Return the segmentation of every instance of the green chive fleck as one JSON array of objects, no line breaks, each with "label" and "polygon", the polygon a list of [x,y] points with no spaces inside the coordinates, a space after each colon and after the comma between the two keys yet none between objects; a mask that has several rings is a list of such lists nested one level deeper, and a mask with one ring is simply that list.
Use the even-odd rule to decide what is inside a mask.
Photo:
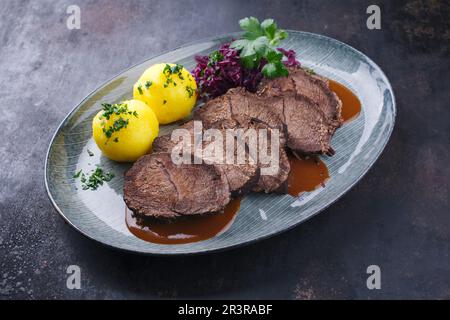
[{"label": "green chive fleck", "polygon": [[[99,118],[101,119],[105,118],[105,119],[109,120],[113,114],[116,115],[132,115],[138,118],[138,114],[136,111],[132,111],[128,110],[128,106],[124,103],[118,104],[114,104],[102,103],[103,108],[103,112]],[[115,120],[112,126],[106,127],[106,122],[104,121],[101,122],[102,130],[108,139],[111,138],[112,134],[122,129],[127,127],[130,120],[119,117],[119,119]],[[88,150],[89,155],[93,157],[89,152]],[[108,142],[106,140],[105,144]]]},{"label": "green chive fleck", "polygon": [[188,93],[189,98],[190,98],[194,95],[195,91],[192,87],[188,86],[186,86],[186,90]]},{"label": "green chive fleck", "polygon": [[98,166],[97,166],[96,170],[90,175],[87,177],[83,172],[82,174],[80,169],[79,174],[81,174],[82,189],[85,190],[96,190],[101,184],[102,186],[104,181],[108,182],[109,181],[114,177],[114,174],[109,172],[105,173],[104,173],[103,169]]},{"label": "green chive fleck", "polygon": [[73,175],[73,177],[74,179],[79,178],[82,172],[82,169],[81,169]]}]

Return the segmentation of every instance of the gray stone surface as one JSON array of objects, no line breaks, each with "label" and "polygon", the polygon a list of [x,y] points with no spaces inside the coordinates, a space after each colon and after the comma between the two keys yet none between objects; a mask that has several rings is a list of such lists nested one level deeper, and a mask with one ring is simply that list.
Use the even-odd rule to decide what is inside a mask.
[{"label": "gray stone surface", "polygon": [[[382,30],[370,31],[366,28],[366,9],[373,1],[115,1],[3,1],[0,12],[0,119],[2,135],[0,150],[0,298],[275,298],[298,299],[331,298],[450,298],[450,165],[450,92],[448,88],[450,65],[450,12],[448,1],[377,1],[382,9]],[[351,192],[323,213],[304,224],[279,236],[239,249],[208,255],[171,258],[138,256],[111,250],[86,239],[62,221],[49,201],[44,188],[43,171],[46,150],[53,132],[64,117],[77,103],[99,85],[124,69],[156,54],[193,40],[238,30],[237,19],[249,15],[274,18],[285,28],[315,32],[334,37],[355,47],[369,56],[385,70],[395,90],[398,106],[397,124],[390,143],[372,170]],[[382,268],[382,290],[369,291],[366,287],[366,267],[375,263]],[[82,290],[66,289],[66,267],[73,263],[82,268]],[[66,7],[77,3],[81,8],[81,30],[67,30],[66,25]]]}]

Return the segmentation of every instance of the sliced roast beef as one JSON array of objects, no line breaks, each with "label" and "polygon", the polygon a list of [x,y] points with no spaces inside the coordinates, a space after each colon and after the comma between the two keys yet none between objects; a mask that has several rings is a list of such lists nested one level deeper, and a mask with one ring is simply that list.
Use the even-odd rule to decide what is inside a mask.
[{"label": "sliced roast beef", "polygon": [[[212,164],[224,173],[229,184],[229,188],[232,196],[237,196],[242,195],[250,191],[259,179],[260,169],[256,162],[248,154],[248,148],[244,141],[238,140],[236,136],[229,135],[230,146],[234,152],[233,159],[226,159],[226,152],[227,135],[225,130],[227,126],[221,126],[218,122],[216,128],[219,130],[222,137],[221,143],[217,144],[217,146],[221,145],[223,153],[218,155],[206,152],[202,154],[195,154],[194,145],[194,121],[190,121],[180,126],[180,129],[186,129],[190,138],[186,145],[182,146],[182,142],[176,141],[172,141],[171,134],[159,137],[153,142],[153,150],[156,152],[166,152],[170,153],[174,150],[179,153],[189,153],[191,158],[195,155],[205,161]],[[215,139],[210,133],[216,133],[213,131],[204,129],[199,131],[207,141],[203,141],[202,145],[202,149],[209,150],[208,148]],[[237,161],[238,153],[243,152],[244,156],[240,162]],[[201,127],[201,121],[197,122]],[[202,138],[200,135],[199,139],[201,142]]]},{"label": "sliced roast beef", "polygon": [[[260,123],[253,123],[249,126],[257,130],[267,130],[267,145],[262,144],[260,140],[258,140],[258,164],[261,169],[261,174],[257,183],[253,190],[254,192],[277,193],[287,193],[288,176],[290,171],[290,164],[286,152],[284,142],[283,145],[280,141],[285,139],[279,139],[278,136],[274,136],[274,133],[271,128],[267,127],[266,124]],[[279,142],[273,146],[272,145],[272,139],[278,139]]]},{"label": "sliced roast beef", "polygon": [[[174,142],[171,138],[171,134],[165,134],[167,135],[160,136],[156,138],[153,142],[152,147],[153,152],[166,152],[171,153],[173,148],[177,146],[178,145],[178,141]],[[190,140],[185,142],[189,145],[186,145],[187,149],[191,149],[193,147],[194,143],[194,123],[193,121],[189,121],[179,126],[181,127],[177,128],[180,129],[184,129],[188,130],[190,136]]]},{"label": "sliced roast beef", "polygon": [[303,69],[301,68],[290,68],[290,76],[294,82],[297,94],[305,96],[316,102],[319,107],[322,111],[326,118],[335,129],[339,128],[342,124],[343,120],[341,115],[342,103],[338,96],[329,87],[328,79],[325,78],[318,75],[312,75]]},{"label": "sliced roast beef", "polygon": [[[285,138],[284,134],[278,130],[275,134],[274,130],[265,123],[259,122],[251,122],[248,127],[256,130],[264,136],[266,132],[267,142],[266,144],[262,143],[260,137],[258,137],[258,164],[261,169],[261,174],[257,184],[252,191],[269,193],[273,192],[280,193],[287,193],[287,181],[290,170],[290,166],[285,149]],[[273,146],[272,142],[276,142]]]},{"label": "sliced roast beef", "polygon": [[287,179],[290,167],[285,150],[286,136],[286,126],[277,114],[265,106],[265,102],[253,94],[248,92],[243,88],[230,89],[230,90],[221,97],[209,101],[202,107],[196,110],[194,114],[194,119],[201,120],[204,126],[212,128],[217,127],[248,130],[253,129],[258,130],[265,129],[269,138],[267,152],[268,158],[272,158],[271,141],[276,131],[278,142],[278,166],[276,171],[270,174],[266,174],[273,163],[262,163],[258,153],[254,156],[262,170],[258,182],[252,191],[263,191],[267,193],[274,192],[280,192],[285,193],[287,189]]},{"label": "sliced roast beef", "polygon": [[262,98],[264,102],[261,104],[263,105],[279,115],[279,116],[285,124],[287,129],[287,145],[291,150],[306,154],[330,153],[332,151],[330,144],[333,129],[331,129],[327,120],[323,113],[312,100],[304,96],[298,95],[291,92],[286,92],[282,95]]},{"label": "sliced roast beef", "polygon": [[289,70],[289,76],[263,81],[256,95],[265,101],[265,106],[278,114],[287,127],[287,146],[292,150],[306,154],[326,153],[330,155],[334,153],[331,147],[331,139],[337,127],[341,126],[341,102],[334,92],[329,89],[327,80],[321,77],[308,74],[305,70],[292,66]]},{"label": "sliced roast beef", "polygon": [[[249,151],[249,157],[252,157],[257,164],[261,171],[257,182],[251,191],[269,193],[273,192],[280,193],[287,193],[287,180],[290,170],[290,166],[285,149],[285,142],[284,134],[278,130],[276,132],[264,122],[258,119],[254,119],[244,122],[245,116],[240,121],[241,122],[224,120],[213,123],[213,127],[220,128],[225,128],[241,130],[240,141],[244,142],[248,147]],[[273,145],[276,149],[272,149],[272,139],[277,139],[278,142]],[[255,139],[249,138],[254,134]]]},{"label": "sliced roast beef", "polygon": [[307,97],[317,104],[316,105],[322,112],[329,124],[331,133],[334,133],[335,130],[342,125],[342,119],[341,115],[342,103],[336,94],[329,88],[328,79],[320,76],[311,74],[300,67],[289,67],[289,77],[282,77],[271,80],[267,80],[263,81],[257,94],[264,97],[281,96],[289,92],[294,92],[298,95]]},{"label": "sliced roast beef", "polygon": [[208,128],[213,127],[219,122],[224,125],[234,128],[236,127],[247,128],[250,122],[255,122],[262,123],[272,129],[276,129],[280,132],[281,144],[285,143],[286,126],[276,113],[269,109],[262,107],[263,101],[253,94],[245,90],[245,88],[240,87],[231,89],[225,94],[209,101],[203,106],[194,111],[194,119],[202,121],[204,127]]},{"label": "sliced roast beef", "polygon": [[230,195],[228,183],[223,173],[214,166],[206,164],[185,164],[177,165],[173,162],[169,153],[153,153],[142,157],[125,173],[124,190],[124,200],[130,210],[139,215],[156,218],[174,218],[187,215],[196,215],[222,211],[230,199]]},{"label": "sliced roast beef", "polygon": [[332,153],[331,144],[332,133],[324,115],[321,111],[317,109],[316,104],[308,98],[304,96],[287,95],[284,99],[284,115],[288,131],[288,140],[287,145],[294,151],[298,151],[305,154],[312,154],[321,153],[328,154]]},{"label": "sliced roast beef", "polygon": [[[290,170],[290,165],[285,149],[281,148],[279,150],[279,167],[276,174],[266,175],[260,175],[259,179],[256,185],[252,190],[256,192],[275,193],[280,193],[285,194],[288,190],[288,178]],[[270,166],[268,165],[260,165],[262,168]]]}]

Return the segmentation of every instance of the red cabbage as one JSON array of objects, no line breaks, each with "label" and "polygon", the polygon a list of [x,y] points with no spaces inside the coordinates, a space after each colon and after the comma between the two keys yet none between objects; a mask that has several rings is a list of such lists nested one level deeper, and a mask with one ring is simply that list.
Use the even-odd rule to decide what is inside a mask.
[{"label": "red cabbage", "polygon": [[[205,99],[219,96],[227,92],[231,88],[242,86],[251,92],[255,92],[259,84],[263,77],[261,71],[266,62],[262,59],[258,67],[250,70],[245,68],[240,64],[239,53],[238,51],[230,47],[230,43],[226,43],[221,45],[219,49],[208,56],[195,56],[197,64],[192,73],[197,82],[200,97]],[[292,50],[286,50],[281,48],[277,48],[287,59],[283,62],[287,66],[299,66],[300,64],[295,58],[295,52]]]},{"label": "red cabbage", "polygon": [[295,51],[291,49],[289,50],[288,50],[281,48],[277,48],[277,50],[283,54],[287,59],[284,61],[282,62],[284,63],[286,67],[300,67],[300,63],[297,59],[296,61],[296,55]]}]

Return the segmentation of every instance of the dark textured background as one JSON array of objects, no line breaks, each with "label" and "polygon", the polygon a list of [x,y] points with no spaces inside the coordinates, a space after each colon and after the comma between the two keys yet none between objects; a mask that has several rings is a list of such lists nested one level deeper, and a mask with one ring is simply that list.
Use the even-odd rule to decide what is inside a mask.
[{"label": "dark textured background", "polygon": [[[0,121],[1,125],[0,218],[0,298],[275,298],[298,299],[331,298],[450,298],[450,140],[450,49],[450,11],[448,1],[316,1],[94,1],[2,1],[0,5]],[[382,156],[364,179],[342,199],[317,217],[282,235],[239,249],[208,255],[170,258],[137,256],[108,249],[83,237],[62,221],[47,198],[43,180],[45,153],[51,137],[60,122],[73,107],[96,87],[122,70],[151,56],[194,40],[238,30],[238,19],[250,15],[275,18],[282,27],[313,32],[330,36],[354,46],[379,64],[392,82],[398,105],[398,119],[392,138]],[[366,28],[366,7],[374,2],[382,8],[382,30],[370,31]],[[366,288],[366,267],[371,264],[380,265],[382,272],[382,289],[371,291]],[[77,263],[82,269],[82,290],[66,289],[66,267]],[[81,6],[81,30],[67,30],[65,9],[72,3]]]}]

